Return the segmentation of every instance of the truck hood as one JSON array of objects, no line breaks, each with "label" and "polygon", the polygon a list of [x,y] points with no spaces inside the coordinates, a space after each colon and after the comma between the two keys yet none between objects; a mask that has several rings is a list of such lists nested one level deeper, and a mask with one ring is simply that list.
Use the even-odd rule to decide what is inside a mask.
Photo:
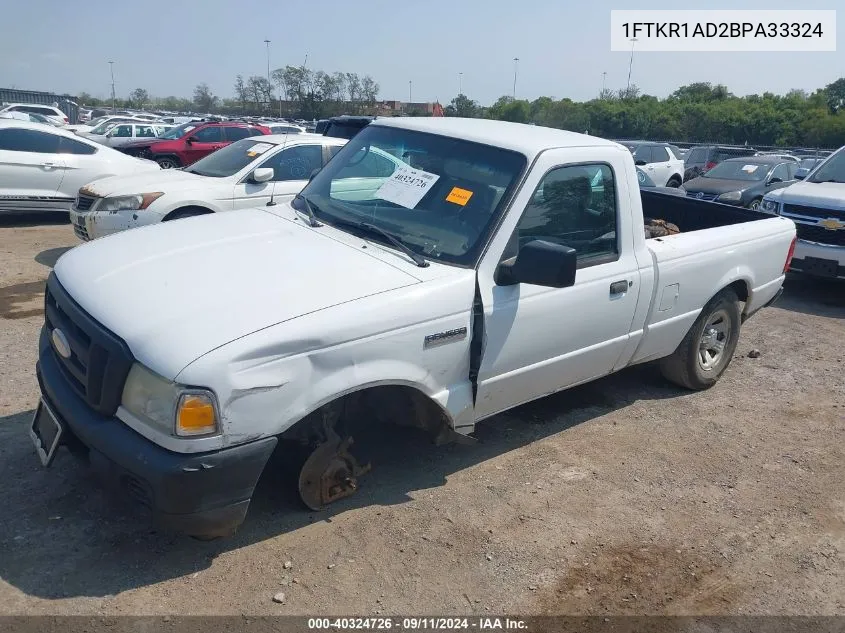
[{"label": "truck hood", "polygon": [[198,186],[208,185],[210,181],[214,182],[220,180],[185,172],[178,169],[161,170],[154,161],[148,161],[155,165],[156,169],[146,173],[141,173],[129,176],[117,176],[105,178],[94,182],[85,187],[93,194],[100,197],[108,197],[116,195],[129,195],[160,191],[167,193],[179,189],[188,189]]},{"label": "truck hood", "polygon": [[793,204],[807,206],[818,206],[822,208],[845,211],[845,183],[821,183],[799,182],[790,186],[768,194],[767,197],[788,204]]},{"label": "truck hood", "polygon": [[61,257],[54,268],[57,278],[75,301],[95,319],[125,341],[138,361],[172,381],[185,366],[209,351],[264,328],[337,305],[420,282],[417,278],[361,249],[337,241],[325,233],[256,208],[242,211],[201,216],[131,230],[78,246]]}]

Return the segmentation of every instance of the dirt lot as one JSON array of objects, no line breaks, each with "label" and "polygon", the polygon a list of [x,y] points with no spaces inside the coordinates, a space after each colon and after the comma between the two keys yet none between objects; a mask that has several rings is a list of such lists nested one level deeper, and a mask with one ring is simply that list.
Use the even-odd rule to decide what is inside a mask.
[{"label": "dirt lot", "polygon": [[[235,538],[208,542],[157,533],[131,517],[96,487],[83,465],[64,452],[47,472],[39,465],[26,431],[38,393],[34,372],[44,279],[58,256],[76,242],[69,225],[6,221],[0,232],[0,612],[19,614],[307,614],[557,613],[580,614],[845,614],[845,286],[791,277],[782,303],[756,316],[744,328],[736,358],[721,382],[709,392],[690,394],[665,384],[652,368],[642,367],[520,408],[481,425],[476,446],[432,447],[410,432],[395,432],[374,447],[374,468],[357,495],[321,514],[304,513],[288,489],[270,477],[263,480],[244,526]],[[761,358],[747,358],[752,347],[761,350]],[[271,601],[282,590],[284,605]]]}]

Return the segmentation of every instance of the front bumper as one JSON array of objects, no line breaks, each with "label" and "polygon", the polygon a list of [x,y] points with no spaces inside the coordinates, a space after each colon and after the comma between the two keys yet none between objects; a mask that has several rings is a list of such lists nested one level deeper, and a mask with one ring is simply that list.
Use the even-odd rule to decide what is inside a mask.
[{"label": "front bumper", "polygon": [[113,212],[89,211],[81,212],[72,207],[70,214],[70,219],[77,237],[84,241],[88,241],[126,230],[160,222],[163,217],[149,209]]},{"label": "front bumper", "polygon": [[48,340],[42,331],[36,371],[42,394],[59,417],[69,435],[68,443],[80,445],[86,449],[92,467],[111,488],[150,514],[155,524],[161,528],[206,538],[231,535],[244,520],[255,485],[277,443],[277,438],[271,437],[235,447],[198,454],[183,454],[167,451],[138,434],[116,418],[103,416],[93,411],[70,386],[62,373]]},{"label": "front bumper", "polygon": [[790,267],[792,271],[823,277],[845,279],[845,247],[828,245],[798,239]]}]

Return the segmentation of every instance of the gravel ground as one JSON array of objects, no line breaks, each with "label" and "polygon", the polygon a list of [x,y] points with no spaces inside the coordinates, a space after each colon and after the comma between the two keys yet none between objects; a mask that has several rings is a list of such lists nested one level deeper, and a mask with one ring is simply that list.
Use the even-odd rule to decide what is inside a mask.
[{"label": "gravel ground", "polygon": [[[303,512],[286,484],[270,476],[263,479],[243,528],[234,538],[207,542],[155,532],[98,489],[84,466],[64,451],[48,472],[41,468],[26,431],[38,394],[34,371],[44,281],[57,256],[77,243],[69,224],[6,219],[0,226],[0,517],[0,614],[432,614],[845,614],[845,464],[843,454],[845,431],[845,285],[790,277],[783,300],[745,324],[736,357],[720,383],[706,393],[688,393],[667,385],[651,367],[639,367],[503,414],[479,426],[477,445],[433,447],[411,431],[396,431],[372,444],[374,467],[358,494],[318,514]],[[271,599],[279,592],[286,594],[281,605]]]}]

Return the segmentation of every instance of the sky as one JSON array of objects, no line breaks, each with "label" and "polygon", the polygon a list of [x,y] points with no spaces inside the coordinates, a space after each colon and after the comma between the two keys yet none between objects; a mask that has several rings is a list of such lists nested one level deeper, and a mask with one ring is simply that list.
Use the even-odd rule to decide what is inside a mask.
[{"label": "sky", "polygon": [[[206,82],[216,96],[231,97],[236,74],[267,76],[267,51],[264,39],[270,39],[270,68],[304,63],[313,70],[356,72],[371,75],[380,85],[379,99],[408,100],[411,83],[413,101],[450,101],[460,90],[484,106],[513,91],[514,57],[518,57],[516,96],[530,100],[543,95],[580,101],[598,96],[606,72],[606,86],[615,89],[626,86],[630,54],[610,51],[610,9],[682,9],[678,2],[649,1],[633,5],[628,1],[505,0],[354,0],[170,0],[65,2],[61,0],[5,0],[0,11],[0,87],[77,94],[84,91],[103,98],[110,95],[109,59],[114,61],[116,94],[124,97],[135,88],[145,88],[152,96],[191,96],[197,83]],[[748,0],[728,2],[712,0],[700,8],[787,9],[840,9],[837,14],[838,52],[810,53],[687,53],[641,52],[634,54],[631,80],[643,93],[664,97],[681,85],[702,81],[725,84],[735,95],[803,89],[811,92],[845,75],[845,9],[840,0]]]}]

